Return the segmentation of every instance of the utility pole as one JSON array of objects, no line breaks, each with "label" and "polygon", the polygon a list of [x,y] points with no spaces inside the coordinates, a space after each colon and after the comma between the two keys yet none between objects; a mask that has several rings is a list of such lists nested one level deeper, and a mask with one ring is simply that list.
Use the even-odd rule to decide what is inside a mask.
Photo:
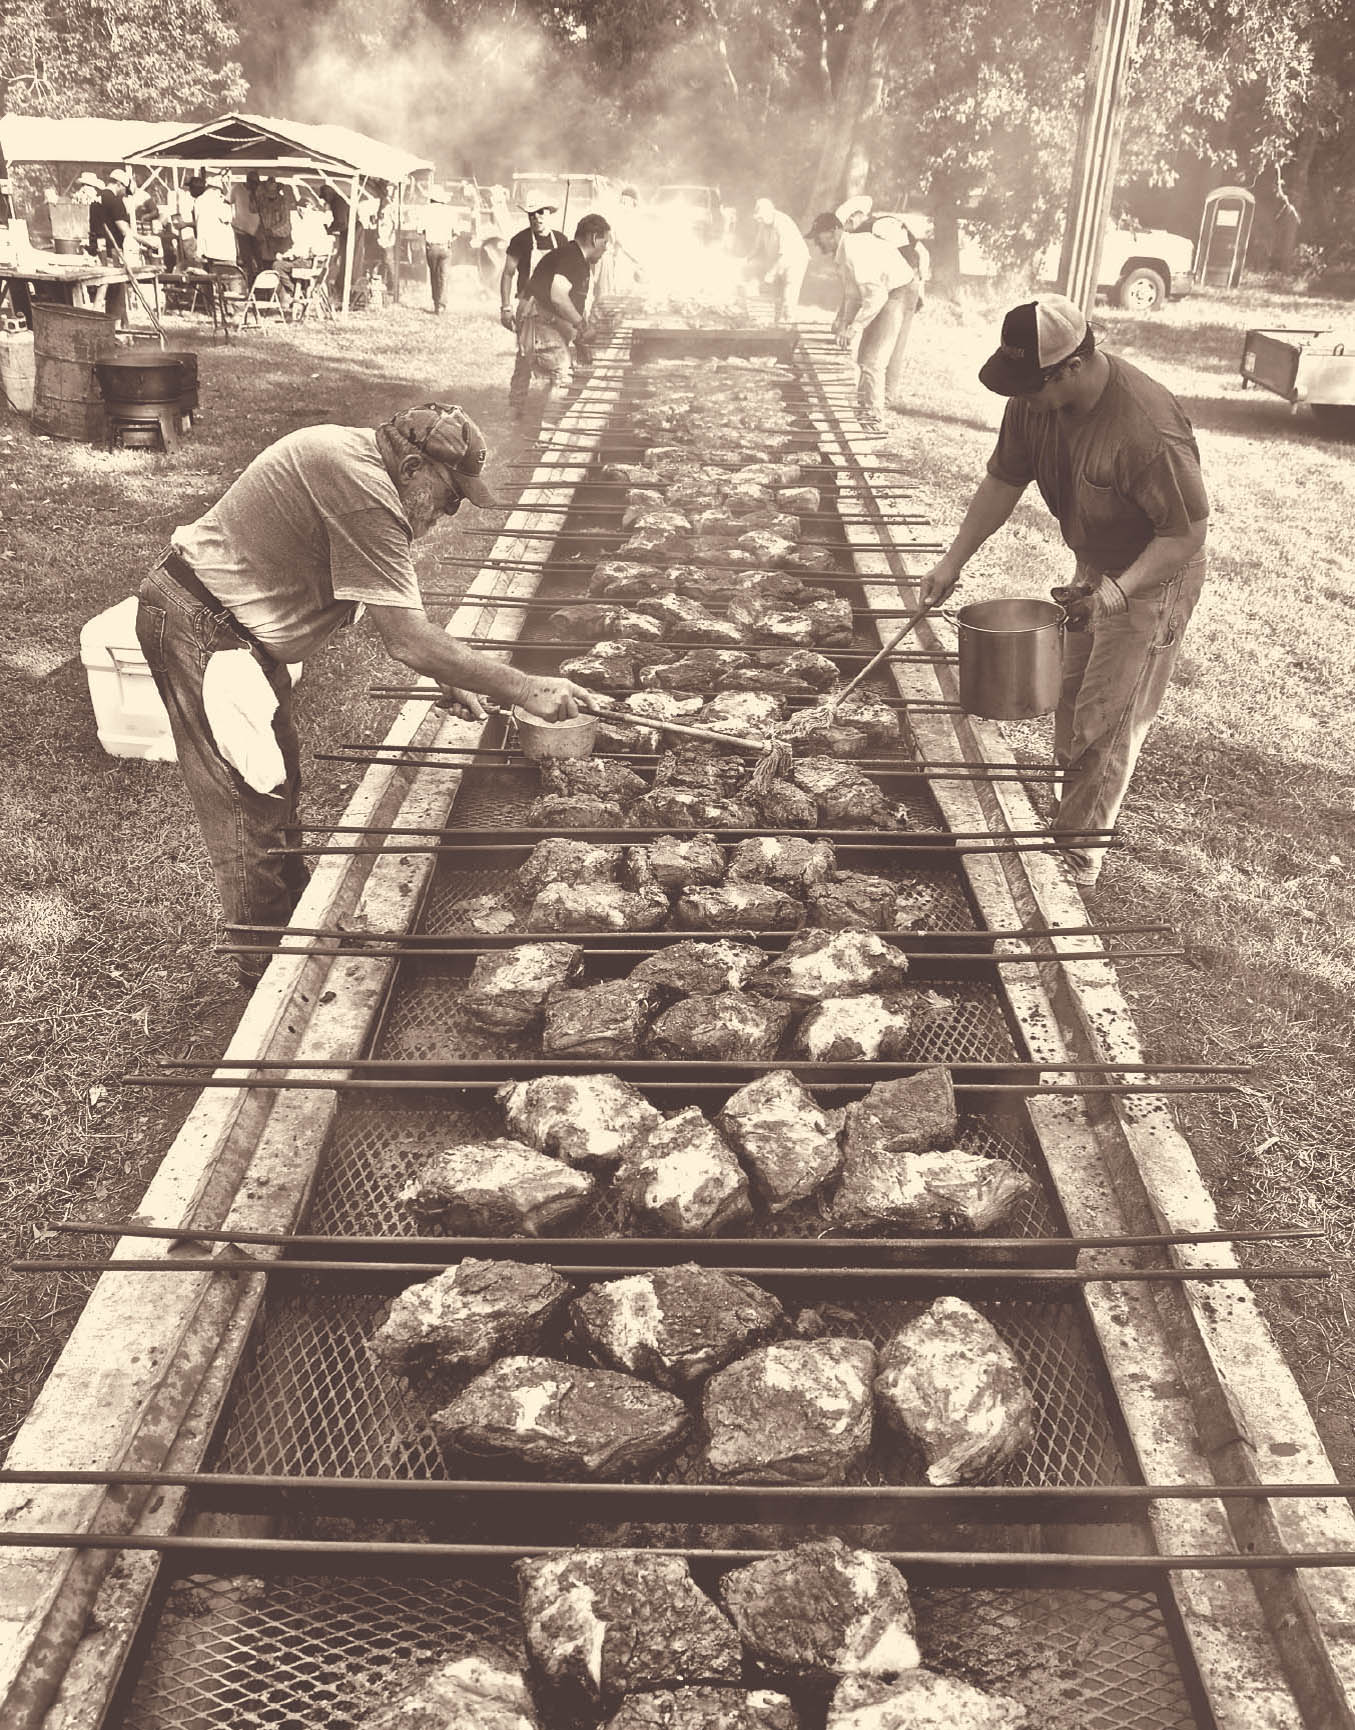
[{"label": "utility pole", "polygon": [[1142,0],[1098,0],[1058,276],[1058,288],[1090,316],[1095,298],[1103,239],[1114,187],[1123,122],[1125,92],[1140,25]]}]

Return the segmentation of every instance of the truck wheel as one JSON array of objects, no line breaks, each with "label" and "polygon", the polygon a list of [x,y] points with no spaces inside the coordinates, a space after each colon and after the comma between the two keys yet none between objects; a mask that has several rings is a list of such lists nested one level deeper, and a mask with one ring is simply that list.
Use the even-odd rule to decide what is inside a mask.
[{"label": "truck wheel", "polygon": [[1116,302],[1121,308],[1139,313],[1155,310],[1167,299],[1167,287],[1163,278],[1157,271],[1147,267],[1136,267],[1125,274],[1117,285],[1115,293]]},{"label": "truck wheel", "polygon": [[1325,436],[1346,440],[1355,440],[1355,406],[1342,404],[1312,404],[1312,410],[1315,424],[1319,432]]}]

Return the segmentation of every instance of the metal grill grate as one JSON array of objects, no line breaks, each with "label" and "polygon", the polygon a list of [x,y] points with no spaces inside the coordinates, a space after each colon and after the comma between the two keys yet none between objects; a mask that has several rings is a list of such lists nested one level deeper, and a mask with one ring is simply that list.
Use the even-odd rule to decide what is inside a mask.
[{"label": "metal grill grate", "polygon": [[[493,1103],[415,1106],[387,1097],[368,1103],[341,1102],[337,1123],[323,1162],[309,1229],[323,1235],[416,1235],[411,1217],[396,1199],[399,1191],[423,1163],[452,1146],[504,1133],[502,1114]],[[961,1118],[957,1143],[970,1152],[1010,1160],[1037,1181],[1035,1191],[1002,1229],[1004,1235],[1053,1235],[1062,1229],[1058,1212],[1049,1197],[1042,1164],[1030,1138],[1015,1119]],[[622,1232],[618,1207],[610,1187],[604,1183],[574,1229],[577,1236],[606,1236]],[[823,1220],[816,1216],[769,1222],[759,1229],[771,1237],[822,1231]]]},{"label": "metal grill grate", "polygon": [[[270,1298],[252,1362],[238,1381],[216,1469],[302,1476],[437,1477],[447,1475],[427,1418],[454,1396],[456,1386],[440,1377],[401,1378],[371,1359],[364,1344],[385,1314],[389,1295],[349,1290],[318,1280]],[[1038,1412],[1036,1436],[1028,1454],[1011,1465],[1001,1481],[1023,1484],[1093,1484],[1124,1481],[1119,1454],[1106,1413],[1079,1311],[1074,1303],[1001,1298],[974,1302],[1017,1353]],[[832,1334],[883,1345],[899,1327],[925,1309],[928,1299],[840,1297],[809,1281],[777,1288],[789,1314],[808,1304],[820,1309]],[[922,1482],[922,1461],[878,1427],[875,1447],[855,1481],[874,1484]],[[707,1482],[699,1450],[693,1449],[651,1481]],[[474,1466],[456,1467],[456,1475],[483,1476]]]},{"label": "metal grill grate", "polygon": [[[354,1730],[366,1712],[389,1699],[417,1667],[491,1650],[516,1664],[522,1661],[516,1592],[510,1567],[500,1563],[450,1579],[198,1578],[172,1589],[121,1730],[265,1730]],[[1039,1730],[1191,1730],[1196,1723],[1155,1595],[1081,1590],[978,1589],[920,1588],[912,1593],[923,1652],[930,1666],[1023,1701]],[[819,1730],[823,1717],[805,1713],[804,1730]],[[543,1730],[558,1730],[543,1716]]]}]

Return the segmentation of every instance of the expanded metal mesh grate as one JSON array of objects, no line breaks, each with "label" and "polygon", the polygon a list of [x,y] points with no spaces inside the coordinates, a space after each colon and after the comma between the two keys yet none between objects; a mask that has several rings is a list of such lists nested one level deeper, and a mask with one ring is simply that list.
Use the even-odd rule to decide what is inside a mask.
[{"label": "expanded metal mesh grate", "polygon": [[[270,1296],[250,1365],[238,1379],[216,1466],[219,1470],[305,1476],[438,1477],[447,1475],[428,1417],[454,1397],[459,1384],[437,1375],[404,1379],[371,1358],[365,1343],[385,1315],[390,1295],[318,1278]],[[1093,1484],[1123,1481],[1120,1456],[1104,1406],[1079,1309],[1067,1301],[972,1298],[1018,1356],[1038,1414],[1036,1436],[1028,1453],[1008,1468],[1001,1481],[1023,1484]],[[867,1340],[878,1348],[929,1304],[926,1298],[844,1296],[825,1282],[808,1281],[775,1286],[788,1314],[812,1305],[834,1336]],[[879,1425],[873,1450],[853,1481],[878,1484],[923,1482],[923,1461]],[[698,1447],[642,1482],[709,1482]],[[457,1465],[453,1475],[484,1476],[483,1468]],[[699,1423],[699,1398],[693,1397],[693,1412]]]},{"label": "expanded metal mesh grate", "polygon": [[[121,1730],[355,1730],[366,1713],[389,1701],[422,1667],[493,1651],[517,1666],[523,1653],[511,1566],[500,1563],[440,1579],[195,1578],[171,1590]],[[920,1643],[928,1665],[1024,1703],[1038,1730],[1192,1730],[1196,1723],[1156,1595],[1112,1591],[942,1588],[914,1589]],[[805,1712],[803,1730],[820,1730],[823,1715]],[[542,1730],[558,1730],[545,1713]]]},{"label": "expanded metal mesh grate", "polygon": [[[363,1103],[342,1100],[333,1136],[326,1150],[310,1218],[310,1230],[323,1235],[419,1235],[411,1215],[398,1201],[399,1191],[426,1162],[454,1146],[506,1133],[502,1114],[491,1098],[483,1095],[474,1103],[410,1105],[405,1097],[384,1095]],[[1011,1161],[1035,1180],[1035,1190],[1000,1229],[1003,1236],[1055,1236],[1064,1228],[1048,1190],[1044,1167],[1029,1135],[1014,1118],[962,1117],[956,1142],[969,1152]],[[604,1180],[572,1230],[579,1237],[616,1235],[623,1231],[616,1194]],[[817,1214],[782,1218],[757,1228],[759,1234],[793,1237],[823,1232],[825,1221]],[[674,1109],[685,1101],[667,1097],[663,1108]],[[844,1239],[844,1254],[850,1254],[850,1242]]]}]

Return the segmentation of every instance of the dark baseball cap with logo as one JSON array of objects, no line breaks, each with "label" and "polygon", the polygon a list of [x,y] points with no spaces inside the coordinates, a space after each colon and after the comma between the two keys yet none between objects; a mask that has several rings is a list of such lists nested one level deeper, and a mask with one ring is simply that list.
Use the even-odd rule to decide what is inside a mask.
[{"label": "dark baseball cap with logo", "polygon": [[478,426],[459,405],[431,402],[399,413],[387,424],[428,458],[448,471],[457,490],[479,508],[494,508],[497,501],[482,476],[487,456],[487,444]]},{"label": "dark baseball cap with logo", "polygon": [[1009,310],[1002,324],[1000,346],[979,370],[980,383],[996,394],[1009,397],[1040,389],[1046,372],[1075,353],[1087,337],[1088,325],[1080,306],[1061,294],[1048,294]]}]

